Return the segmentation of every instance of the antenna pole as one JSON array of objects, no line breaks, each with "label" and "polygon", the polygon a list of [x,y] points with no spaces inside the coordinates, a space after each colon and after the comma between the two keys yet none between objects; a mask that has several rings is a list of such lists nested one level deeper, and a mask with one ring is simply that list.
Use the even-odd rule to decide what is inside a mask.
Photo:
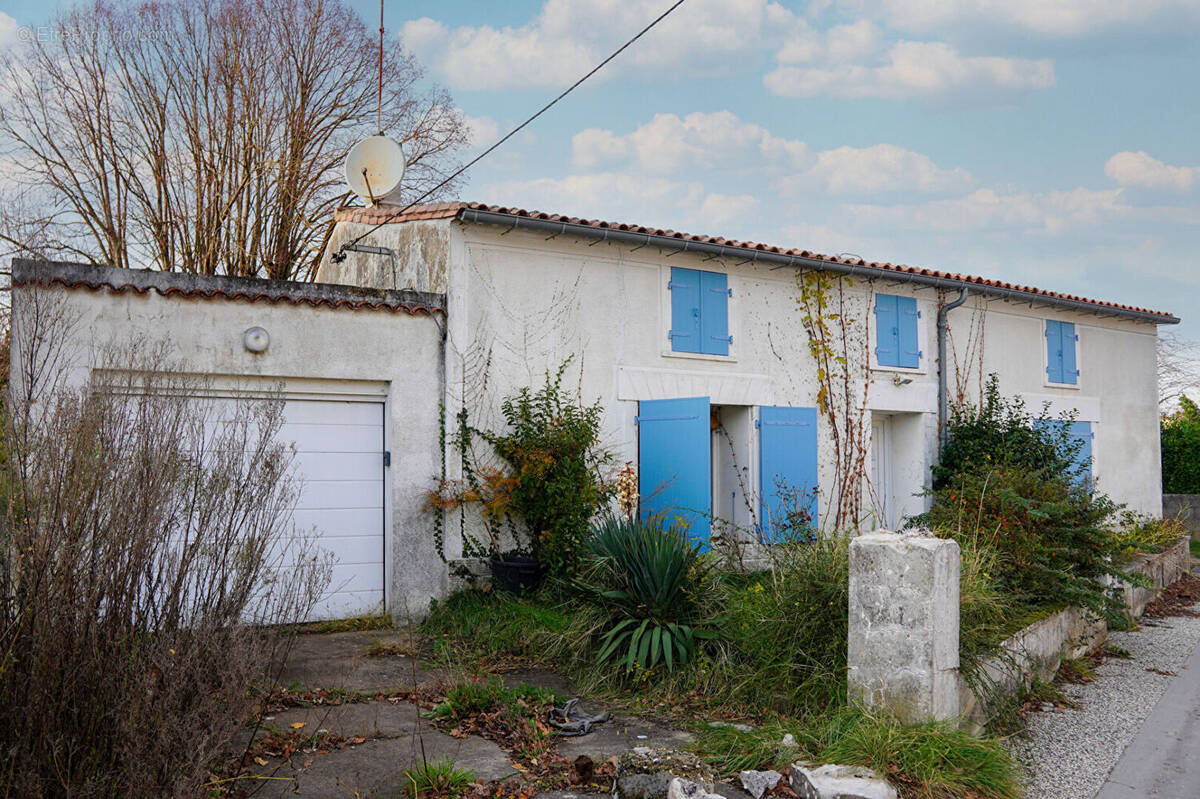
[{"label": "antenna pole", "polygon": [[383,68],[384,46],[384,0],[380,0],[379,54],[377,99],[377,126],[379,135],[382,135],[383,131],[381,120],[382,106],[382,90]]}]

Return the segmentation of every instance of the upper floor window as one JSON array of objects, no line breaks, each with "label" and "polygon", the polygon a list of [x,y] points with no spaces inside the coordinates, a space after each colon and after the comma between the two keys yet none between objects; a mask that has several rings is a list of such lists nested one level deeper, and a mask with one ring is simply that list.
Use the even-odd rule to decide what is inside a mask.
[{"label": "upper floor window", "polygon": [[875,298],[876,342],[875,352],[877,365],[881,367],[919,368],[923,354],[919,345],[918,322],[920,317],[915,298],[883,294],[877,294]]},{"label": "upper floor window", "polygon": [[673,267],[668,287],[671,299],[671,327],[669,333],[672,351],[679,352],[728,355],[732,337],[729,333],[728,299],[731,295],[726,274],[685,268]]},{"label": "upper floor window", "polygon": [[1073,385],[1077,383],[1079,372],[1077,365],[1077,347],[1078,337],[1073,323],[1051,320],[1047,320],[1045,326],[1045,334],[1047,342],[1047,382],[1052,383]]}]

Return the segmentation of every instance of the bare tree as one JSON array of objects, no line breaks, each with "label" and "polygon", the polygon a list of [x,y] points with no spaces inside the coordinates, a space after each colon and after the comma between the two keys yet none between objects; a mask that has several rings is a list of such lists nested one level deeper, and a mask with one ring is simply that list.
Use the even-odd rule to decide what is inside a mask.
[{"label": "bare tree", "polygon": [[341,185],[341,164],[349,145],[379,129],[401,142],[408,160],[405,190],[413,197],[441,182],[469,134],[463,117],[443,90],[426,85],[420,66],[393,37],[384,52],[381,108],[377,123],[378,39],[344,0],[102,0],[68,12],[25,46],[9,51],[0,62],[0,142],[17,182],[4,200],[0,235],[11,249],[41,255],[60,253],[117,266],[145,265],[168,270],[291,278],[310,274],[329,233],[331,211],[346,198]]},{"label": "bare tree", "polygon": [[1190,392],[1194,398],[1200,391],[1200,342],[1185,338],[1174,332],[1159,333],[1157,346],[1158,374],[1160,406],[1164,411],[1173,409],[1183,395]]}]

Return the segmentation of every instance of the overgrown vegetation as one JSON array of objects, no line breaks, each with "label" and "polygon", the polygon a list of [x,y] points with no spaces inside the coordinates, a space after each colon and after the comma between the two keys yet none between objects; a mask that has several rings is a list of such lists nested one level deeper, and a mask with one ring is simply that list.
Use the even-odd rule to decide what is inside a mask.
[{"label": "overgrown vegetation", "polygon": [[462,679],[447,689],[444,700],[427,713],[428,717],[457,737],[467,734],[476,734],[500,744],[521,758],[535,763],[547,753],[553,743],[553,732],[546,722],[547,712],[561,700],[552,690],[522,684],[507,687],[494,675],[481,680]]},{"label": "overgrown vegetation", "polygon": [[1179,400],[1179,410],[1162,418],[1161,425],[1161,448],[1163,489],[1164,493],[1189,494],[1200,494],[1200,409],[1194,401],[1184,395]]},{"label": "overgrown vegetation", "polygon": [[[989,558],[994,594],[1002,594],[1017,608],[1081,606],[1117,625],[1124,625],[1123,606],[1112,579],[1131,579],[1123,567],[1131,551],[1160,545],[1160,531],[1119,515],[1121,508],[1104,495],[1094,490],[1088,478],[1090,463],[1079,457],[1082,442],[1069,436],[1070,415],[1053,420],[1044,413],[1033,417],[1019,398],[1002,399],[994,374],[989,378],[980,407],[958,405],[950,416],[941,463],[935,470],[931,509],[910,523],[958,540],[961,547]],[[1124,527],[1133,531],[1121,537],[1114,530]]]},{"label": "overgrown vegetation", "polygon": [[[593,516],[613,497],[615,489],[605,477],[613,458],[599,443],[602,409],[599,401],[585,406],[579,396],[563,389],[563,377],[572,360],[568,358],[554,373],[547,372],[543,386],[535,391],[526,386],[502,401],[501,412],[507,428],[502,432],[474,428],[464,408],[457,416],[457,430],[450,443],[461,459],[464,477],[460,480],[441,479],[436,489],[429,494],[427,508],[437,514],[478,507],[488,540],[481,541],[467,531],[465,515],[460,516],[464,555],[471,557],[503,557],[508,541],[513,554],[527,554],[537,559],[545,570],[564,575],[573,573],[578,565]],[[474,445],[477,440],[486,444],[504,466],[486,465]]]},{"label": "overgrown vegetation", "polygon": [[[906,797],[938,799],[945,797],[989,797],[993,799],[1016,799],[1022,795],[1015,764],[1004,746],[995,740],[983,739],[949,724],[932,723],[904,725],[886,716],[847,707],[834,712],[797,719],[772,719],[747,731],[731,726],[703,726],[698,729],[697,751],[725,774],[747,769],[780,768],[801,760],[820,763],[849,763],[867,766],[888,777]],[[781,744],[789,734],[792,744]]]},{"label": "overgrown vegetation", "polygon": [[[270,681],[294,631],[278,624],[306,617],[328,580],[328,564],[291,541],[290,511],[298,490],[290,475],[291,453],[274,440],[282,422],[282,402],[268,399],[239,405],[231,418],[186,397],[200,387],[164,383],[155,358],[123,363],[129,370],[97,372],[84,385],[66,386],[54,349],[62,330],[50,325],[22,331],[21,380],[4,399],[3,532],[0,542],[0,698],[10,710],[0,737],[5,758],[0,784],[11,796],[199,796],[211,761],[230,742],[256,702],[250,686]],[[33,292],[25,297],[21,323],[33,325],[50,300]]]}]

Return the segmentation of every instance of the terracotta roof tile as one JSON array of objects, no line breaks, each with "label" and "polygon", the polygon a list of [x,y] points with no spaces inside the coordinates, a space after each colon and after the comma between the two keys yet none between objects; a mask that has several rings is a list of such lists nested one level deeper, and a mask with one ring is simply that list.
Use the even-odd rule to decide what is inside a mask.
[{"label": "terracotta roof tile", "polygon": [[1099,300],[981,277],[884,262],[872,262],[859,258],[826,255],[803,249],[788,249],[756,242],[731,240],[720,237],[697,235],[639,225],[581,218],[511,207],[468,202],[445,202],[435,204],[416,206],[399,215],[389,208],[341,208],[335,214],[335,220],[368,224],[399,223],[421,220],[455,218],[468,209],[497,214],[637,233],[711,244],[752,251],[766,252],[834,263],[860,266],[890,272],[944,279],[966,284],[1011,290],[1036,297],[1077,301],[1098,307],[1160,317],[1164,323],[1177,322],[1176,318],[1168,313],[1131,305]]},{"label": "terracotta roof tile", "polygon": [[152,291],[161,296],[197,299],[218,299],[355,310],[374,310],[415,314],[445,314],[444,295],[407,291],[388,291],[320,283],[308,283],[252,278],[200,275],[150,270],[133,270],[83,264],[14,259],[12,281],[13,286],[38,285],[111,292],[119,294],[131,292],[144,295]]}]

